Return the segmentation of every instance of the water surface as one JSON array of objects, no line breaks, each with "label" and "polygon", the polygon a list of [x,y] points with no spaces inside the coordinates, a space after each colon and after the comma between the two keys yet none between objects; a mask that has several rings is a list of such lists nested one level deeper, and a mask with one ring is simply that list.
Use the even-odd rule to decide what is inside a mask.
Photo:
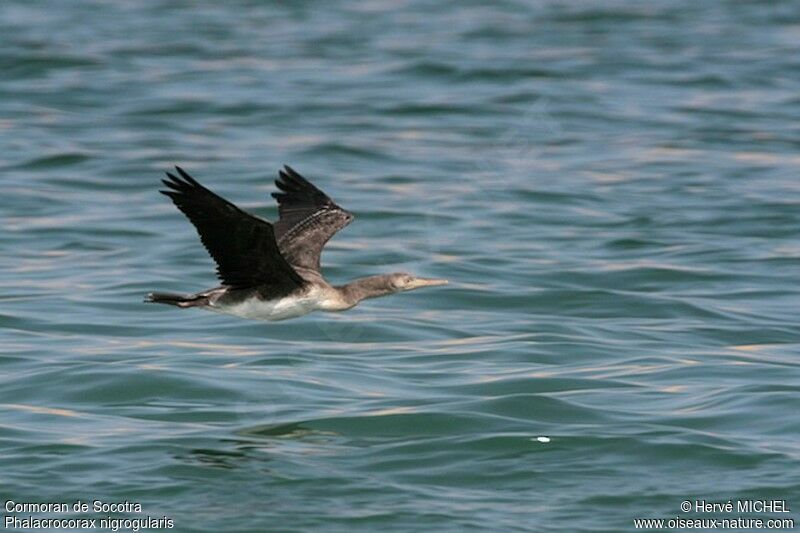
[{"label": "water surface", "polygon": [[[754,2],[459,2],[123,2],[37,0],[0,3],[0,247],[0,494],[4,501],[136,501],[152,517],[170,516],[178,531],[355,530],[619,531],[632,529],[634,517],[676,517],[681,500],[785,499],[793,513],[800,504],[798,280],[800,276],[800,16],[795,4]],[[190,225],[157,190],[163,171],[178,163],[222,195],[265,217],[275,217],[271,182],[284,162],[307,175],[358,218],[328,246],[322,262],[332,282],[394,270],[451,279],[449,287],[372,300],[342,315],[317,314],[275,325],[142,304],[149,290],[197,291],[214,285],[213,268]]]}]

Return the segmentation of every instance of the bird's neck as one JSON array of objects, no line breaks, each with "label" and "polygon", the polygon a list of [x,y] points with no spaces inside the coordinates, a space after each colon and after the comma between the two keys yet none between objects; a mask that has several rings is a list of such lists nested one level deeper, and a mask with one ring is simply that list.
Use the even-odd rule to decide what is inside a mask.
[{"label": "bird's neck", "polygon": [[388,281],[386,276],[370,276],[372,277],[361,278],[353,281],[343,286],[336,287],[343,299],[351,306],[355,305],[362,300],[387,295],[396,291]]}]

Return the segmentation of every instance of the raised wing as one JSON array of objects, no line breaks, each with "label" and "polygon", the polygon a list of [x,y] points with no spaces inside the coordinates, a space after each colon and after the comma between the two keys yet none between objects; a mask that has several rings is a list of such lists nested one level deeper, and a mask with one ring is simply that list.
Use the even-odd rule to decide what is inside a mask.
[{"label": "raised wing", "polygon": [[217,274],[223,284],[237,288],[264,286],[267,292],[276,296],[284,295],[303,285],[304,281],[287,262],[281,254],[276,242],[272,226],[269,222],[246,213],[233,204],[205,188],[180,168],[176,167],[179,176],[167,173],[169,179],[161,180],[170,189],[159,192],[170,197],[175,204],[189,219],[196,228],[203,244],[217,265]]},{"label": "raised wing", "polygon": [[281,192],[271,194],[279,203],[279,219],[275,224],[275,232],[281,253],[291,265],[308,268],[320,272],[320,258],[323,247],[334,234],[352,221],[353,215],[336,204],[324,193],[291,168],[286,165],[275,182]]}]

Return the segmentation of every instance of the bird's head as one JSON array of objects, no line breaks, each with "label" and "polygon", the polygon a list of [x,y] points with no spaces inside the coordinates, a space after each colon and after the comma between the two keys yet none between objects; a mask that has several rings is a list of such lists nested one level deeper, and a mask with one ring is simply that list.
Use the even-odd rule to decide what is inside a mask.
[{"label": "bird's head", "polygon": [[406,273],[394,273],[389,275],[388,276],[388,283],[390,288],[395,292],[401,292],[408,291],[423,287],[436,286],[448,284],[448,281],[444,279],[432,279],[422,278]]},{"label": "bird's head", "polygon": [[401,292],[408,291],[423,287],[445,285],[449,281],[442,279],[433,279],[419,278],[406,273],[394,273],[368,277],[359,279],[338,288],[342,293],[345,300],[352,306],[365,299],[378,297]]}]

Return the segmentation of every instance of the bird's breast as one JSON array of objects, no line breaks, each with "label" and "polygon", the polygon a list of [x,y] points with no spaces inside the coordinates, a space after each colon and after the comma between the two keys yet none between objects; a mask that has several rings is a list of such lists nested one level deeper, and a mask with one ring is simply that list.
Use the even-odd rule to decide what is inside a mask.
[{"label": "bird's breast", "polygon": [[255,295],[239,302],[214,306],[212,310],[245,318],[259,320],[277,321],[304,315],[318,308],[316,299],[309,297],[290,296],[268,300],[263,300]]},{"label": "bird's breast", "polygon": [[261,298],[256,294],[237,301],[230,301],[218,300],[206,309],[249,319],[275,321],[301,316],[316,310],[335,311],[343,310],[352,307],[341,300],[336,292],[320,287],[313,287],[303,293],[267,300]]}]

